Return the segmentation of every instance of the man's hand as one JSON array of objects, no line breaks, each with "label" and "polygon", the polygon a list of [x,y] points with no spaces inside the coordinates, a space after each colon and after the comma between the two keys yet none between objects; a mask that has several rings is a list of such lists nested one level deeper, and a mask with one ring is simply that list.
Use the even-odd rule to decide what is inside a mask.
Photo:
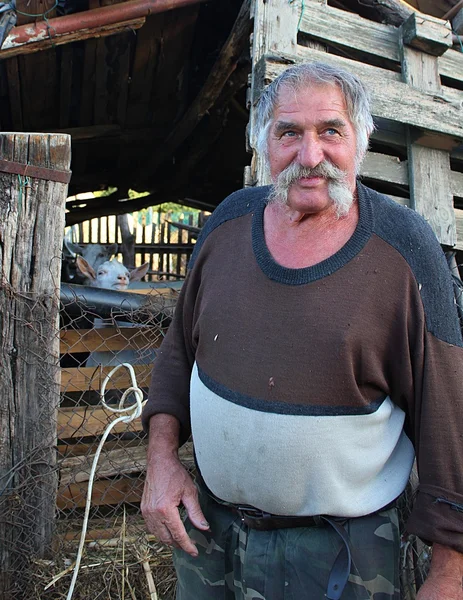
[{"label": "man's hand", "polygon": [[179,425],[177,420],[169,415],[159,415],[150,418],[150,438],[146,479],[141,505],[141,511],[149,531],[155,534],[162,542],[182,549],[193,556],[197,556],[198,552],[194,543],[188,535],[179,514],[179,506],[183,504],[193,525],[199,529],[204,530],[210,529],[198,501],[198,495],[196,487],[191,477],[178,459],[178,433]]},{"label": "man's hand", "polygon": [[463,600],[463,555],[452,549],[438,544],[434,544],[433,549],[433,555],[429,574],[425,582],[417,595],[416,600]]}]

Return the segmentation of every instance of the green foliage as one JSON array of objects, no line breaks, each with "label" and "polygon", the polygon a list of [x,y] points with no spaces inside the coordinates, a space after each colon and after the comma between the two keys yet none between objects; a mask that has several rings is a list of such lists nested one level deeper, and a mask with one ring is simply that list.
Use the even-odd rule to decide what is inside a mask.
[{"label": "green foliage", "polygon": [[[200,212],[199,210],[175,203],[171,202],[167,202],[154,206],[153,210],[162,212],[163,213],[176,212],[174,213],[183,212],[187,212],[190,214],[196,214]],[[104,190],[93,192],[95,197],[105,197],[109,196],[117,191],[117,187],[110,187]],[[149,195],[149,191],[139,192],[130,189],[128,192],[128,199],[134,199]],[[143,211],[147,211],[149,209],[139,209],[138,213],[144,214]]]}]

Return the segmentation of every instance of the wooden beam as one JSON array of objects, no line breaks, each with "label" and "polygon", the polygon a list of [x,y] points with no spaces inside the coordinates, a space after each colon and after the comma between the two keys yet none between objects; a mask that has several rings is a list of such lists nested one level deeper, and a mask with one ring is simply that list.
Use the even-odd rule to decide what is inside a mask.
[{"label": "wooden beam", "polygon": [[244,0],[231,32],[222,49],[200,92],[176,126],[162,145],[162,151],[151,157],[138,171],[138,179],[143,178],[146,172],[154,172],[166,159],[171,157],[177,149],[193,131],[199,122],[216,101],[234,70],[247,45],[251,26],[250,17],[250,0]]},{"label": "wooden beam", "polygon": [[446,52],[452,45],[452,31],[449,23],[426,15],[418,15],[413,12],[401,26],[401,33],[404,44],[431,55],[436,56],[440,56]]},{"label": "wooden beam", "polygon": [[[126,446],[123,442],[119,442],[119,447],[107,451],[103,450],[99,460],[95,476],[96,481],[102,478],[131,475],[144,472],[146,468],[147,438],[139,441],[139,446]],[[77,484],[88,481],[95,454],[65,458],[59,461],[60,487],[64,487],[73,483]],[[179,451],[179,458],[183,465],[190,471],[195,467],[192,443],[190,442],[181,447]]]},{"label": "wooden beam", "polygon": [[131,200],[116,201],[110,195],[98,202],[89,201],[88,207],[74,210],[66,214],[66,227],[83,221],[102,216],[123,214],[144,208],[161,204],[165,202],[180,202],[181,199],[176,195],[152,194]]},{"label": "wooden beam", "polygon": [[457,96],[461,97],[461,93],[442,86],[440,94],[426,92],[410,86],[403,82],[401,74],[390,71],[316,50],[298,47],[298,56],[282,55],[279,61],[275,63],[275,57],[265,57],[258,68],[261,88],[268,82],[276,78],[289,64],[321,61],[337,67],[344,68],[360,77],[370,91],[372,98],[372,112],[376,116],[418,127],[424,129],[463,139],[463,124],[460,105],[457,101]]},{"label": "wooden beam", "polygon": [[[97,329],[76,330],[72,329],[64,330],[60,330],[60,353],[75,353],[101,351],[108,350],[113,351],[117,351],[128,348],[141,349],[146,347],[159,348],[163,335],[163,331],[151,326],[149,327],[122,327],[120,328],[112,327]],[[136,290],[140,292],[146,292],[146,290]]]},{"label": "wooden beam", "polygon": [[[299,2],[263,2],[255,1],[253,14],[254,26],[251,56],[252,60],[251,84],[247,100],[247,105],[250,110],[249,133],[248,146],[253,152],[252,161],[250,167],[245,169],[245,179],[246,185],[264,185],[269,184],[270,180],[263,157],[256,153],[256,132],[255,113],[254,109],[263,87],[259,75],[259,65],[265,56],[285,53],[289,55],[297,55],[297,41],[298,25],[301,18]],[[308,8],[310,9],[313,3],[312,1]]]},{"label": "wooden beam", "polygon": [[[83,437],[94,436],[101,436],[109,423],[116,418],[114,414],[106,409],[99,406],[81,406],[77,407],[60,407],[58,411],[57,436],[59,440],[77,440]],[[113,433],[123,433],[127,431],[134,432],[142,432],[141,418],[137,418],[129,424],[119,423],[113,428]]]},{"label": "wooden beam", "polygon": [[401,161],[396,157],[372,152],[368,152],[364,160],[361,165],[360,172],[361,176],[376,180],[408,186],[408,174],[406,161]]},{"label": "wooden beam", "polygon": [[[61,393],[67,393],[79,391],[95,391],[99,392],[104,379],[114,367],[93,367],[63,368],[61,371],[61,385],[60,389]],[[132,385],[130,375],[126,370],[120,369],[108,383],[107,388],[109,390],[119,389],[124,390]],[[152,365],[133,365],[139,388],[148,388],[151,376]]]},{"label": "wooden beam", "polygon": [[[368,152],[361,166],[360,171],[361,176],[379,181],[397,184],[404,186],[409,186],[408,165],[408,161],[401,161],[396,157],[386,155],[372,152]],[[450,171],[449,180],[451,193],[453,197],[463,198],[463,173],[455,171]]]},{"label": "wooden beam", "polygon": [[[92,506],[113,505],[124,503],[140,503],[144,486],[144,480],[137,478],[131,478],[127,477],[113,480],[100,480],[95,482],[93,486],[91,500]],[[57,496],[57,506],[59,510],[70,510],[84,507],[86,503],[87,491],[87,481],[79,484],[74,483],[67,486],[59,488]]]},{"label": "wooden beam", "polygon": [[381,0],[379,3],[378,0],[356,0],[364,6],[368,8],[375,13],[382,22],[398,27],[414,12],[418,13],[419,11],[403,0]]},{"label": "wooden beam", "polygon": [[[408,158],[411,208],[417,210],[430,225],[442,245],[451,246],[456,245],[456,226],[450,182],[450,155],[448,151],[421,146],[409,139],[408,146]],[[445,31],[438,27],[428,29],[424,27],[418,35],[417,31],[419,27],[416,21],[417,16],[413,15],[403,24],[401,49],[403,78],[411,89],[416,88],[430,94],[440,95],[441,91],[437,56],[423,52],[423,48],[432,49],[433,53],[441,51],[436,49],[437,38],[444,39]],[[414,47],[408,47],[407,42],[413,43]]]},{"label": "wooden beam", "polygon": [[[323,42],[347,49],[359,50],[367,56],[380,57],[400,65],[399,38],[399,29],[382,23],[378,23],[349,12],[314,2],[306,3],[302,14],[300,28],[301,32]],[[463,53],[456,50],[449,50],[439,58],[438,65],[440,75],[463,82]]]},{"label": "wooden beam", "polygon": [[[67,184],[31,177],[22,177],[1,171],[0,176],[1,199],[0,206],[0,271],[1,275],[0,296],[0,364],[0,474],[2,501],[14,498],[15,508],[3,503],[3,517],[0,521],[0,598],[7,598],[29,565],[31,557],[41,558],[50,552],[55,518],[53,504],[57,486],[56,463],[56,423],[59,394],[57,359],[59,354],[58,337],[58,308],[57,283],[60,273],[60,260],[55,259],[61,254]],[[70,164],[70,140],[68,136],[24,133],[0,133],[0,155],[4,161],[68,172]],[[25,485],[25,481],[34,481],[33,485]]]},{"label": "wooden beam", "polygon": [[137,30],[143,26],[145,22],[145,17],[130,19],[122,22],[86,29],[79,30],[56,36],[51,38],[47,37],[35,42],[27,42],[16,45],[8,46],[8,37],[0,51],[0,60],[9,58],[13,56],[31,54],[57,46],[90,39],[96,39],[119,34],[124,32]]}]

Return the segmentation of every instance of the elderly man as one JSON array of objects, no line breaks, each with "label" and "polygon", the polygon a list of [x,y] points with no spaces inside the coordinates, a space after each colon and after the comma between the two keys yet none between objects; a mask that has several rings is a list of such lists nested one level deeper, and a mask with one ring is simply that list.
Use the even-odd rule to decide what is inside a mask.
[{"label": "elderly man", "polygon": [[[266,158],[273,186],[238,191],[225,200],[211,216],[196,246],[173,322],[158,354],[143,420],[150,436],[147,476],[142,509],[149,530],[174,547],[178,581],[177,600],[244,599],[248,600],[399,599],[398,557],[399,535],[395,501],[405,488],[416,452],[421,485],[406,529],[435,545],[430,576],[418,595],[420,600],[462,600],[463,546],[462,341],[446,262],[431,229],[416,213],[363,186],[356,178],[373,126],[365,88],[355,76],[321,63],[289,68],[265,90],[258,107],[258,150]],[[196,486],[177,458],[177,449],[192,433],[198,470]],[[187,516],[183,524],[177,507],[184,505]]]}]

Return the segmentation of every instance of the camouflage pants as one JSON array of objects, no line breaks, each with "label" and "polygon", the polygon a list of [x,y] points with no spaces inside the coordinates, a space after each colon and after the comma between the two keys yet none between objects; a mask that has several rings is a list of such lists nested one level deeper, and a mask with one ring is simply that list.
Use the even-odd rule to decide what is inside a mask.
[{"label": "camouflage pants", "polygon": [[[200,503],[211,527],[209,532],[202,532],[194,528],[188,519],[184,522],[188,532],[197,545],[199,556],[195,559],[179,549],[174,552],[174,562],[178,579],[176,600],[324,600],[329,574],[342,544],[340,537],[331,527],[310,527],[259,531],[250,529],[242,523],[240,517],[228,508],[218,504],[200,488]],[[397,510],[391,509],[369,516],[347,520],[344,526],[351,540],[352,560],[351,575],[342,595],[342,600],[399,600],[399,532]]]}]

